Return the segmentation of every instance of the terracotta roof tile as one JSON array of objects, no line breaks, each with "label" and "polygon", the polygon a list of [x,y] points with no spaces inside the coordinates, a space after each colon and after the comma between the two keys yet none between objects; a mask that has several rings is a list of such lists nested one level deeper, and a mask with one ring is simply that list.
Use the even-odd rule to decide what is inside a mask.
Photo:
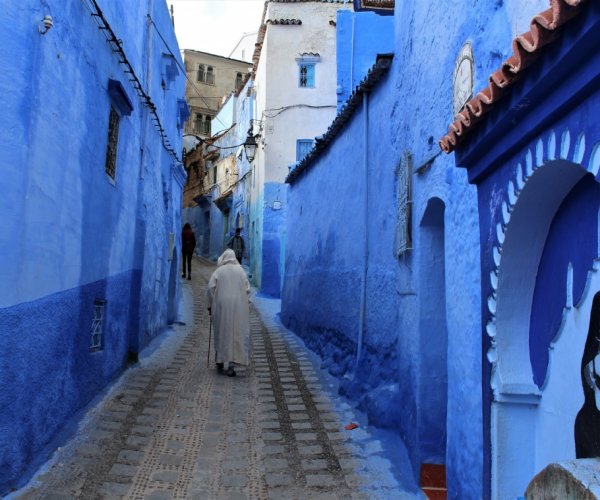
[{"label": "terracotta roof tile", "polygon": [[453,123],[449,125],[447,134],[440,139],[439,146],[444,152],[449,153],[458,147],[465,137],[494,105],[498,101],[506,94],[508,88],[520,78],[525,70],[538,58],[543,47],[553,41],[559,34],[558,29],[579,13],[581,6],[588,0],[550,0],[551,7],[533,17],[530,26],[531,30],[518,36],[512,42],[513,54],[503,63],[499,69],[490,75],[488,86],[479,92],[475,97],[468,101],[462,110],[457,114]]}]

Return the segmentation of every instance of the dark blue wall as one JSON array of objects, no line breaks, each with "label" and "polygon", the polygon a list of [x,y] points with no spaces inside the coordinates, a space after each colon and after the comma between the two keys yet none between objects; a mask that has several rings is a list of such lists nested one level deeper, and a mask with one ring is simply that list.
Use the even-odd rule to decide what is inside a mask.
[{"label": "dark blue wall", "polygon": [[531,360],[535,382],[540,388],[546,379],[548,364],[550,343],[557,333],[561,323],[566,302],[567,282],[567,270],[570,262],[573,268],[573,304],[577,305],[581,299],[587,279],[588,272],[592,269],[593,261],[598,256],[598,215],[600,207],[600,187],[591,174],[587,175],[573,189],[562,204],[552,223],[539,267],[532,306],[529,343]]},{"label": "dark blue wall", "polygon": [[[78,408],[82,408],[122,370],[128,356],[130,331],[135,327],[137,311],[130,309],[132,296],[139,294],[139,271],[131,271],[80,287],[56,293],[35,301],[23,303],[0,310],[0,431],[0,492],[19,485],[18,478],[25,468],[45,460],[39,453],[52,439]],[[101,351],[90,352],[94,299],[106,300]]]}]

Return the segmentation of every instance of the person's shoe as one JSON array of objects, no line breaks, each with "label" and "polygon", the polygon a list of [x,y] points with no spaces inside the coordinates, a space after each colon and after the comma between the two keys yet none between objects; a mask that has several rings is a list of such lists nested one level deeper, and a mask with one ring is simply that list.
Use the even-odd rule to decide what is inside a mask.
[{"label": "person's shoe", "polygon": [[186,274],[185,276],[185,273],[180,276],[183,278],[185,278]]},{"label": "person's shoe", "polygon": [[188,275],[188,278],[186,279],[191,280],[191,275]]},{"label": "person's shoe", "polygon": [[223,372],[224,367],[224,363],[220,363],[218,362],[216,363],[217,369],[219,372]]},{"label": "person's shoe", "polygon": [[229,367],[225,373],[228,377],[235,377],[236,375],[236,374],[235,370],[231,367]]}]

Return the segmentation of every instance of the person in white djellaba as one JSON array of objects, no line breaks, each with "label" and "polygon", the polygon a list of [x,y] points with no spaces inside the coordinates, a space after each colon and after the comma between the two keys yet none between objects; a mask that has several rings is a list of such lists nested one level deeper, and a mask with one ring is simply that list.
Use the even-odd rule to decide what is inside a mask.
[{"label": "person in white djellaba", "polygon": [[214,345],[217,368],[222,372],[226,362],[228,365],[225,375],[232,377],[236,375],[235,365],[248,365],[250,356],[250,333],[249,306],[250,286],[245,272],[239,263],[233,250],[227,248],[219,258],[217,263],[218,267],[213,273],[208,283],[207,294],[208,310],[212,317],[214,325]]}]

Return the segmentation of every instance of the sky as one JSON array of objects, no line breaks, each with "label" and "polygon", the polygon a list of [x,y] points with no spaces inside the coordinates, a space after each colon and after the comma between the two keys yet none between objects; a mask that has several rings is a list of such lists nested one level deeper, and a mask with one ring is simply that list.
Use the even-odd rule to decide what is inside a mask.
[{"label": "sky", "polygon": [[254,32],[258,31],[264,6],[264,0],[165,0],[170,8],[172,4],[174,9],[175,29],[180,49],[193,49],[227,57],[231,52],[244,33]]}]

